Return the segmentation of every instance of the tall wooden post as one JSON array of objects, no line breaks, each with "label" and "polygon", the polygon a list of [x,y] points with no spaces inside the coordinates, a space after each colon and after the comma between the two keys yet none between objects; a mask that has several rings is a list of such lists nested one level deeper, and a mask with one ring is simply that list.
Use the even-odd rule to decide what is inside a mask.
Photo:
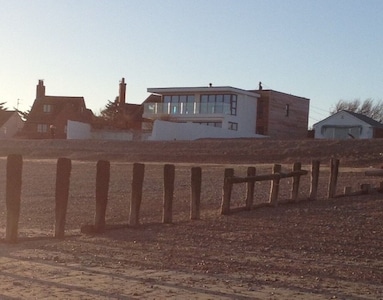
[{"label": "tall wooden post", "polygon": [[66,217],[68,200],[69,196],[70,175],[71,171],[71,160],[66,158],[59,158],[57,162],[56,184],[55,199],[55,218],[56,216],[55,225],[55,238],[63,238],[64,236]]},{"label": "tall wooden post", "polygon": [[224,172],[224,178],[223,191],[221,207],[221,214],[224,215],[228,215],[230,212],[230,205],[232,189],[233,184],[229,179],[229,178],[234,176],[234,169],[228,168],[226,168]]},{"label": "tall wooden post", "polygon": [[312,161],[311,172],[311,178],[310,197],[309,195],[310,200],[316,200],[317,198],[317,194],[319,181],[320,167],[320,161],[318,160],[314,160]]},{"label": "tall wooden post", "polygon": [[6,191],[5,195],[6,199],[7,219],[6,234],[5,240],[10,243],[16,243],[18,239],[18,225],[20,213],[21,199],[22,175],[22,164],[23,166],[22,156],[17,154],[12,154],[7,157],[6,174]]},{"label": "tall wooden post", "polygon": [[339,159],[332,158],[330,164],[331,165],[330,170],[330,174],[328,192],[328,198],[334,198],[336,193],[337,182],[339,170]]},{"label": "tall wooden post", "polygon": [[[253,205],[254,197],[254,195],[255,181],[248,181],[247,184],[246,202],[245,206],[246,210],[251,210]],[[254,167],[248,167],[247,172],[247,176],[250,177],[255,176],[256,174],[256,168]]]},{"label": "tall wooden post", "polygon": [[106,222],[105,219],[106,215],[106,211],[108,199],[109,184],[110,178],[110,162],[105,160],[98,160],[96,168],[97,168],[96,173],[96,205],[95,222],[95,226],[94,228],[95,232],[100,232],[104,231]]},{"label": "tall wooden post", "polygon": [[[293,178],[293,182],[292,186],[291,197],[292,201],[298,201],[299,193],[300,175],[295,175]],[[301,169],[301,164],[300,162],[296,162],[293,166],[293,171],[300,171]]]},{"label": "tall wooden post", "polygon": [[[278,176],[274,179],[273,180],[271,185],[271,189],[269,203],[274,206],[277,206],[279,190],[280,177]],[[275,164],[273,167],[273,174],[279,174],[281,171],[281,165],[279,164]]]},{"label": "tall wooden post", "polygon": [[133,166],[132,192],[131,197],[130,208],[129,225],[131,226],[135,226],[139,225],[139,216],[140,208],[142,200],[142,196],[144,177],[145,165],[140,163],[134,163]]},{"label": "tall wooden post", "polygon": [[200,219],[200,207],[201,193],[202,175],[202,171],[200,167],[192,167],[191,170],[191,202],[190,219],[192,220],[196,220]]},{"label": "tall wooden post", "polygon": [[163,210],[163,223],[172,223],[172,218],[173,198],[174,191],[175,171],[175,166],[170,164],[166,164],[164,167],[164,189]]}]

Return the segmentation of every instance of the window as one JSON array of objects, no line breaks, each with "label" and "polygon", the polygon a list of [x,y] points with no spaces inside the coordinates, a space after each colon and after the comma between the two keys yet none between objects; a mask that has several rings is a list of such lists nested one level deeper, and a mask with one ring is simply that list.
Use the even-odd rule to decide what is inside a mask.
[{"label": "window", "polygon": [[237,95],[223,94],[211,94],[207,95],[201,95],[200,113],[207,113],[212,114],[217,113],[221,113],[233,115],[236,115],[237,111]]},{"label": "window", "polygon": [[285,109],[285,116],[288,117],[289,115],[289,107],[290,109],[289,104],[286,104]]},{"label": "window", "polygon": [[52,111],[52,105],[48,104],[44,104],[43,107],[43,112],[46,113],[51,113]]},{"label": "window", "polygon": [[163,97],[163,102],[167,108],[168,109],[164,109],[170,114],[189,114],[194,113],[194,104],[195,100],[194,95],[167,95]]},{"label": "window", "polygon": [[236,115],[237,113],[237,96],[235,95],[234,94],[231,100],[231,115]]},{"label": "window", "polygon": [[37,127],[37,132],[42,133],[46,133],[48,130],[48,125],[46,124],[38,124]]},{"label": "window", "polygon": [[205,125],[209,126],[222,128],[222,122],[200,122],[197,124]]},{"label": "window", "polygon": [[180,102],[182,105],[182,113],[187,114],[193,114],[194,112],[194,107],[195,99],[194,95],[182,95],[184,96],[180,96]]},{"label": "window", "polygon": [[361,134],[362,130],[362,126],[334,126],[324,125],[321,129],[321,131],[324,137],[330,139],[352,139],[359,138]]},{"label": "window", "polygon": [[227,129],[237,131],[238,129],[238,123],[232,122],[228,122],[229,126],[229,128]]}]

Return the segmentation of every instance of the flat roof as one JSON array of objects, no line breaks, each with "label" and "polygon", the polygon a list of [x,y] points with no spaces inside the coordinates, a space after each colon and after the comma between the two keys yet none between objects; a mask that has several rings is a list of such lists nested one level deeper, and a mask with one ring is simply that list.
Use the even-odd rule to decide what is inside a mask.
[{"label": "flat roof", "polygon": [[229,86],[213,86],[209,87],[179,87],[157,88],[148,88],[147,90],[148,92],[163,95],[161,94],[180,93],[222,93],[226,92],[238,94],[242,94],[254,97],[259,97],[261,96],[257,93]]},{"label": "flat roof", "polygon": [[310,99],[305,97],[299,96],[284,92],[274,90],[270,89],[264,89],[260,90],[250,90],[250,91],[262,94],[263,93],[276,93],[285,95],[290,96],[297,98],[301,98],[301,99],[310,101]]}]

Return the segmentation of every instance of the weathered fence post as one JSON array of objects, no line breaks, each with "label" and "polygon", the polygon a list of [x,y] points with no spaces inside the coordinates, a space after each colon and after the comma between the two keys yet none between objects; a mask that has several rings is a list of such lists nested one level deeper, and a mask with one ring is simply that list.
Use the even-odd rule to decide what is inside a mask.
[{"label": "weathered fence post", "polygon": [[144,178],[145,165],[140,163],[134,163],[133,166],[132,192],[131,197],[130,208],[129,225],[131,226],[135,226],[139,225],[139,215],[142,198],[142,194]]},{"label": "weathered fence post", "polygon": [[164,189],[163,210],[163,223],[172,223],[172,217],[173,197],[174,190],[175,170],[175,166],[170,164],[166,164],[164,167]]},{"label": "weathered fence post", "polygon": [[316,200],[317,198],[317,194],[319,181],[320,165],[320,161],[318,160],[314,160],[312,161],[311,174],[311,181],[310,194],[309,199],[312,200]]},{"label": "weathered fence post", "polygon": [[201,193],[202,175],[202,171],[200,167],[192,167],[191,170],[191,204],[190,219],[192,220],[196,220],[200,219],[200,203]]},{"label": "weathered fence post", "polygon": [[348,186],[345,186],[347,187],[344,187],[344,195],[350,195],[352,191],[352,187]]},{"label": "weathered fence post", "polygon": [[328,190],[328,198],[334,198],[336,193],[336,189],[338,176],[339,168],[339,159],[332,158],[330,164],[330,174]]},{"label": "weathered fence post", "polygon": [[109,183],[110,179],[110,161],[100,160],[97,162],[96,179],[96,204],[95,221],[95,225],[94,229],[96,233],[104,231],[105,227],[105,221],[106,211],[108,199]]},{"label": "weathered fence post", "polygon": [[7,156],[6,175],[6,198],[7,218],[6,235],[5,240],[10,243],[16,243],[18,238],[18,225],[20,212],[21,198],[22,174],[22,156],[18,154],[12,154]]},{"label": "weathered fence post", "polygon": [[365,184],[361,184],[360,189],[361,187],[361,193],[364,194],[368,194],[370,192],[371,188],[371,184],[369,184],[363,183]]},{"label": "weathered fence post", "polygon": [[[295,175],[293,178],[292,189],[291,193],[291,197],[292,201],[298,201],[299,192],[300,176],[302,175]],[[296,171],[301,171],[301,164],[300,162],[296,162],[293,166],[293,172]]]},{"label": "weathered fence post", "polygon": [[[280,177],[278,175],[278,177],[272,180],[270,196],[269,203],[274,206],[277,206],[279,190]],[[273,167],[273,174],[277,174],[281,172],[281,165],[279,164],[275,164]]]},{"label": "weathered fence post", "polygon": [[229,178],[234,176],[234,169],[228,168],[226,168],[224,172],[224,180],[223,191],[221,207],[221,213],[222,215],[226,215],[230,213],[230,203],[232,190],[233,184],[229,179],[228,181]]},{"label": "weathered fence post", "polygon": [[56,216],[55,225],[55,238],[64,238],[65,225],[69,192],[70,179],[71,167],[71,160],[66,158],[59,158],[57,162],[56,184],[55,197],[55,218]]},{"label": "weathered fence post", "polygon": [[[255,181],[248,181],[247,184],[246,204],[245,206],[246,210],[251,210],[253,205]],[[255,176],[256,174],[256,168],[254,167],[248,167],[247,172],[247,176],[250,177]]]}]

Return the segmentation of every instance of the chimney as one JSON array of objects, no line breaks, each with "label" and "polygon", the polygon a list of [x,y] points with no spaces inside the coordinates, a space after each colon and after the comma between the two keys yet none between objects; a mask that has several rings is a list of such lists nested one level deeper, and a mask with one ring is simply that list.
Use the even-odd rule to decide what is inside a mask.
[{"label": "chimney", "polygon": [[43,98],[45,95],[45,88],[43,80],[39,80],[38,83],[38,85],[36,87],[36,99]]},{"label": "chimney", "polygon": [[118,105],[121,106],[125,104],[126,98],[126,85],[125,80],[123,77],[119,85],[119,90]]}]

